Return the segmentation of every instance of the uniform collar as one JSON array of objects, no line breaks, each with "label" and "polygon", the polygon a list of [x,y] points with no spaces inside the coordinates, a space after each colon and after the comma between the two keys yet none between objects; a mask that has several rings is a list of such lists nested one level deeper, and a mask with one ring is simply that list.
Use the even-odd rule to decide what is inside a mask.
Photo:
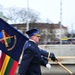
[{"label": "uniform collar", "polygon": [[34,40],[30,39],[29,40],[31,41],[35,43],[36,43]]}]

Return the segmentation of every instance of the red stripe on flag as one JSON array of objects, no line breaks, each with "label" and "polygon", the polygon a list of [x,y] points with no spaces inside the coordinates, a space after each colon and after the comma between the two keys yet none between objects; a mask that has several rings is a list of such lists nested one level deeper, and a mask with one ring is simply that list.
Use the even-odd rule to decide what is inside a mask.
[{"label": "red stripe on flag", "polygon": [[1,69],[3,64],[6,54],[2,52],[2,54],[0,60],[0,71]]},{"label": "red stripe on flag", "polygon": [[9,73],[9,75],[15,75],[16,70],[18,66],[18,62],[16,61],[14,61],[11,69]]}]

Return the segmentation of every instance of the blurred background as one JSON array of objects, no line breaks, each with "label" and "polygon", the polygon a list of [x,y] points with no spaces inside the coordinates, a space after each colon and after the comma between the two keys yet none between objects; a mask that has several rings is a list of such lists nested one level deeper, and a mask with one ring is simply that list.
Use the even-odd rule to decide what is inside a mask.
[{"label": "blurred background", "polygon": [[[39,47],[40,47],[48,51],[48,52],[52,52],[55,53],[56,56],[60,62],[64,65],[70,70],[72,71],[74,75],[75,75],[75,10],[74,8],[75,4],[75,0],[10,0],[12,1],[8,0],[0,0],[0,18],[4,19],[7,22],[20,32],[26,36],[28,36],[24,33],[28,30],[34,28],[38,28],[41,35],[41,38],[39,43]],[[42,72],[43,75],[58,75],[62,74],[66,75],[70,74],[66,71],[60,66],[55,62],[52,62],[50,59],[49,62],[52,66],[53,67],[49,70],[46,68],[41,66]],[[18,71],[18,69],[17,68],[16,75]],[[20,63],[19,64],[20,66]]]}]

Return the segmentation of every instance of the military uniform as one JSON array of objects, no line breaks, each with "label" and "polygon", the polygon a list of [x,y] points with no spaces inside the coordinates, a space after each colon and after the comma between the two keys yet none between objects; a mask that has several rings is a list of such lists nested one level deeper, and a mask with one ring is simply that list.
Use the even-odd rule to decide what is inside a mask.
[{"label": "military uniform", "polygon": [[[22,75],[41,75],[41,70],[40,65],[42,65],[46,66],[46,65],[48,61],[45,60],[44,57],[48,57],[48,52],[44,50],[40,49],[39,48],[37,44],[37,42],[36,44],[34,40],[29,40],[31,39],[27,40],[24,47],[24,51],[21,63],[19,69],[19,74]],[[33,29],[26,32],[27,33],[29,37],[34,36],[40,37],[38,36],[40,36],[38,30],[37,29]],[[53,53],[50,53],[50,57],[54,62],[56,59]]]}]

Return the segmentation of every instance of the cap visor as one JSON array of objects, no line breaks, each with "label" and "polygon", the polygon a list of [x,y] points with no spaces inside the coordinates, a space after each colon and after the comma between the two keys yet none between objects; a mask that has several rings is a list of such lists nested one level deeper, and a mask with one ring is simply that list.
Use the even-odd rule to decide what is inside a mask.
[{"label": "cap visor", "polygon": [[40,36],[38,37],[42,36],[39,34],[35,34],[35,36]]}]

